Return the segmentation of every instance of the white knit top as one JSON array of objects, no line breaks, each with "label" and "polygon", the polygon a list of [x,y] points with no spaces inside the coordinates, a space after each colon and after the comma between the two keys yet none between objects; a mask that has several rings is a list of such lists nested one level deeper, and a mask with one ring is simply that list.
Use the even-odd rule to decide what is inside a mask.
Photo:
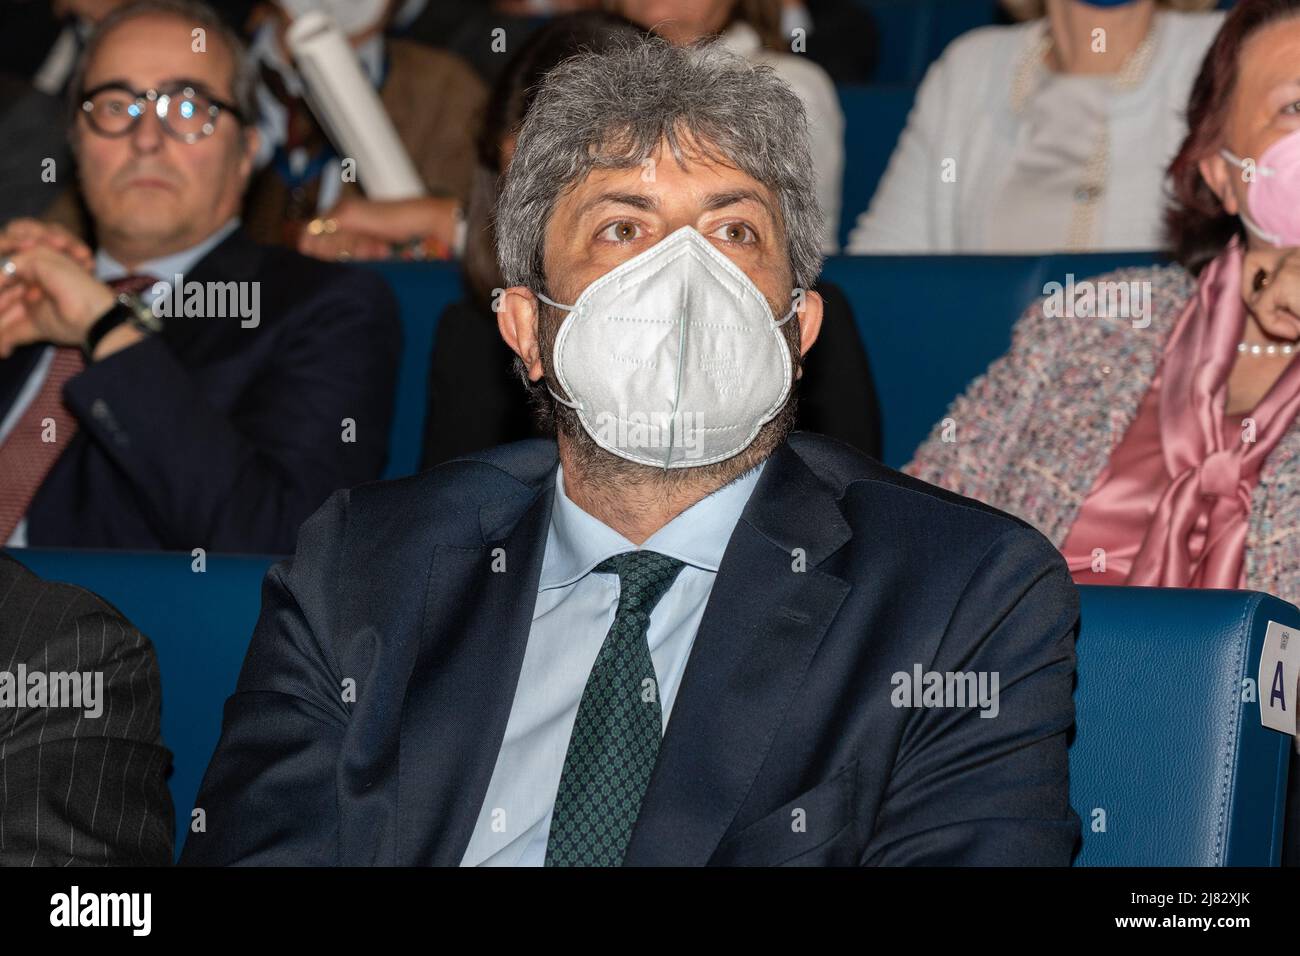
[{"label": "white knit top", "polygon": [[1074,250],[1151,250],[1161,248],[1166,168],[1186,135],[1185,111],[1191,86],[1224,15],[1220,12],[1186,13],[1161,10],[1156,13],[1147,50],[1138,50],[1128,76],[1061,76],[1040,64],[1048,24],[1042,19],[1017,25],[981,27],[956,39],[927,71],[906,126],[868,210],[859,216],[846,251],[856,254],[920,252],[1035,253]]}]

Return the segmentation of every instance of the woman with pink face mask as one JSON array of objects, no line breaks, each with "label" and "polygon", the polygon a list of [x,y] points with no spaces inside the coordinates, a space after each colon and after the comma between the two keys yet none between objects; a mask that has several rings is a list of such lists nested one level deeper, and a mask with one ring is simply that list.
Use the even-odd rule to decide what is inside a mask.
[{"label": "woman with pink face mask", "polygon": [[1300,0],[1241,0],[1226,19],[1203,64],[1188,105],[1189,132],[1169,171],[1174,192],[1166,220],[1176,265],[1119,271],[1074,285],[1072,302],[1051,294],[1030,307],[1015,327],[1012,350],[969,386],[904,470],[1023,517],[1037,526],[1062,550],[1077,583],[1257,589],[1300,603],[1300,206]]}]

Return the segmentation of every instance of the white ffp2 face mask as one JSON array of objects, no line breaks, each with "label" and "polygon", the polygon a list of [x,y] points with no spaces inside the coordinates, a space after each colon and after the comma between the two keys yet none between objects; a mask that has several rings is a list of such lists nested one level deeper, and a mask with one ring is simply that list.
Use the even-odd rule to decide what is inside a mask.
[{"label": "white ffp2 face mask", "polygon": [[778,323],[764,295],[744,273],[693,227],[686,226],[591,283],[572,306],[561,305],[539,294],[541,300],[570,313],[561,326],[554,346],[552,371],[571,401],[551,391],[556,400],[575,409],[581,425],[599,446],[624,459],[660,468],[690,468],[725,460],[743,451],[785,404],[792,386],[792,358],[781,328],[795,313],[795,307]]}]

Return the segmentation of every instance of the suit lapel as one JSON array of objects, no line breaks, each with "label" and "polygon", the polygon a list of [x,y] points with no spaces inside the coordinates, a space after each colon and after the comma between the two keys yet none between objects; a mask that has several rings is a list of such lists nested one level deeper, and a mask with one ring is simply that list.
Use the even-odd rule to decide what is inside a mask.
[{"label": "suit lapel", "polygon": [[[265,251],[246,237],[241,229],[236,229],[203,257],[183,277],[184,283],[227,282],[252,282],[257,276]],[[181,316],[169,316],[165,321],[161,337],[176,355],[185,355],[192,344],[202,335],[230,335],[232,329],[241,330],[238,320],[213,321],[213,317]],[[164,281],[173,282],[174,276],[160,276]]]},{"label": "suit lapel", "polygon": [[[658,758],[625,858],[625,865],[701,865],[708,861],[749,791],[805,670],[851,586],[816,566],[849,539],[851,531],[828,490],[787,443],[773,455],[728,544],[675,701]],[[802,571],[796,548],[807,557]]]},{"label": "suit lapel", "polygon": [[458,865],[467,847],[488,786],[505,731],[527,643],[544,554],[553,496],[553,480],[480,510],[480,524],[484,542],[481,547],[438,546],[432,562],[420,648],[403,709],[399,762],[397,863],[405,865]]}]

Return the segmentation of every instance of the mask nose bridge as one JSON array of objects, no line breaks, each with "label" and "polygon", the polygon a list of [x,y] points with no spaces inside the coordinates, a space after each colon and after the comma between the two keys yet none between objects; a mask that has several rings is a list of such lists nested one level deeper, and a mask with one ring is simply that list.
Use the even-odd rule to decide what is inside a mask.
[{"label": "mask nose bridge", "polygon": [[687,337],[686,333],[690,306],[690,277],[694,267],[699,263],[694,255],[684,249],[682,253],[691,265],[684,271],[677,320],[678,341],[676,366],[674,374],[674,396],[668,419],[668,440],[665,444],[665,455],[663,466],[666,471],[670,466],[673,449],[678,441],[677,426],[679,413]]}]

